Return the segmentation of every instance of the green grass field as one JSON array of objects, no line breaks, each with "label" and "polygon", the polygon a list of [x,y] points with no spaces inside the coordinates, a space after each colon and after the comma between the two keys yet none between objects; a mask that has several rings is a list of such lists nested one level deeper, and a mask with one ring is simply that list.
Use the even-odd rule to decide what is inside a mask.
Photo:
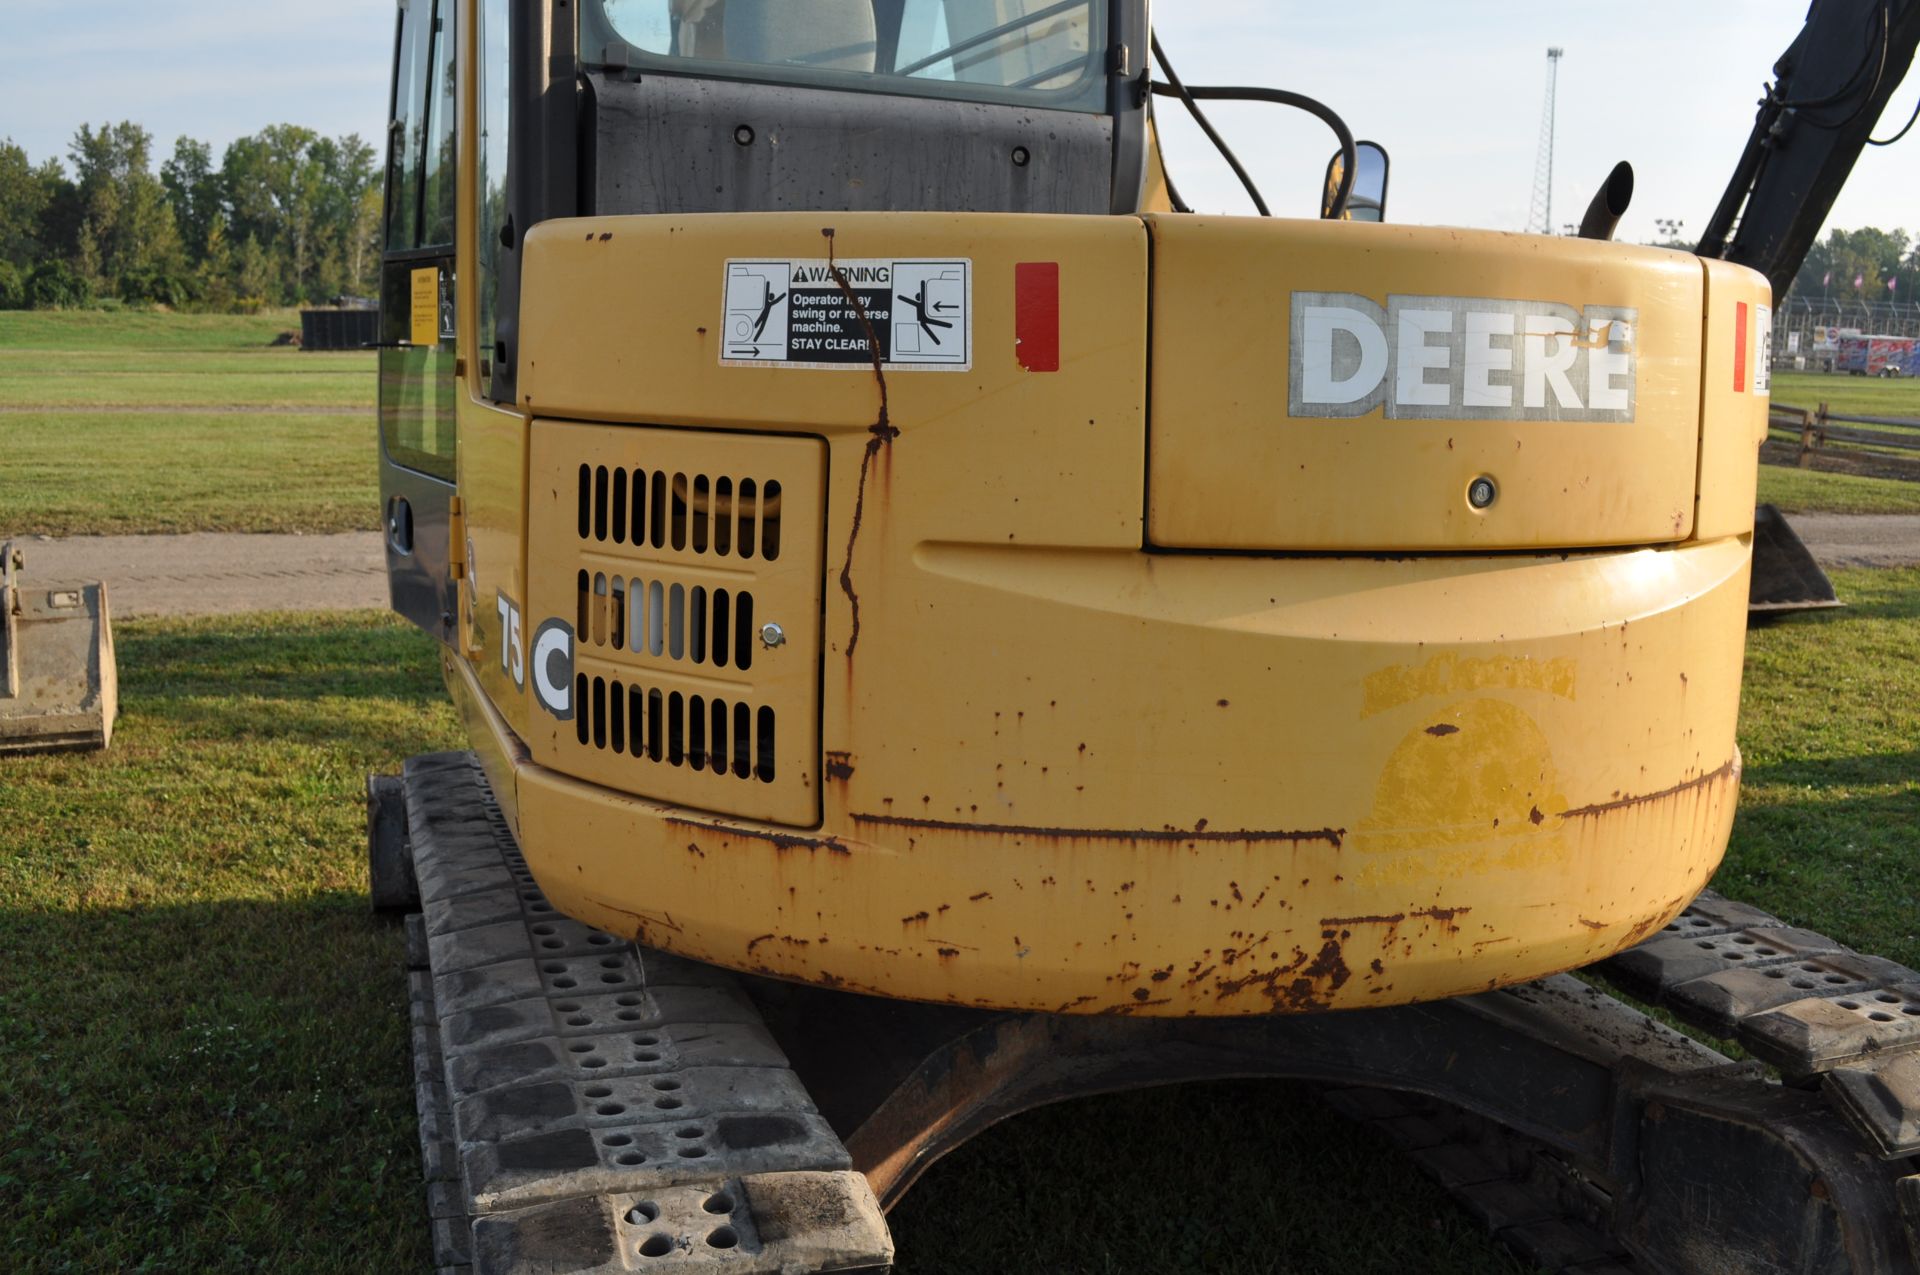
[{"label": "green grass field", "polygon": [[242,317],[141,313],[0,312],[0,438],[4,438],[5,501],[0,501],[0,535],[172,532],[201,530],[326,532],[375,528],[378,516],[374,412],[376,377],[373,353],[309,353],[270,345],[276,334],[300,326],[294,312]]},{"label": "green grass field", "polygon": [[1804,512],[1879,514],[1920,514],[1920,482],[1821,472],[1776,465],[1763,465],[1759,472],[1758,501],[1774,504],[1789,514]]},{"label": "green grass field", "polygon": [[377,526],[376,428],[371,409],[363,416],[184,412],[174,415],[106,413],[0,415],[0,434],[6,437],[6,497],[0,505],[0,533],[56,535],[213,530],[322,532],[367,529]]},{"label": "green grass field", "polygon": [[1825,373],[1783,371],[1774,373],[1770,388],[1772,403],[1812,411],[1824,401],[1831,412],[1847,415],[1867,415],[1910,418],[1920,422],[1920,381],[1913,378],[1880,379]]},{"label": "green grass field", "polygon": [[280,332],[299,332],[300,320],[296,310],[275,310],[252,316],[194,315],[130,310],[122,311],[34,311],[0,312],[0,350],[109,351],[128,349],[196,352],[261,350],[269,348]]},{"label": "green grass field", "polygon": [[381,616],[316,619],[278,617],[122,625],[116,636],[124,709],[112,749],[101,755],[5,760],[0,792],[0,1024],[0,1195],[9,1201],[0,1240],[6,1268],[21,1271],[419,1270],[426,1266],[399,937],[365,911],[359,788],[365,772],[457,739],[426,641]]},{"label": "green grass field", "polygon": [[271,350],[248,354],[139,351],[130,355],[0,350],[0,408],[190,408],[211,405],[239,407],[304,407],[371,415],[374,403],[375,355],[361,352],[329,353]]},{"label": "green grass field", "polygon": [[[10,1202],[0,1250],[10,1270],[415,1270],[428,1261],[414,1138],[400,936],[365,913],[360,787],[365,773],[460,741],[427,641],[384,616],[135,622],[118,632],[124,711],[113,749],[104,755],[8,760],[0,795],[0,994],[0,1191]],[[1009,1121],[936,1166],[891,1218],[907,1275],[1009,1270],[1128,1272],[1521,1272],[1412,1167],[1290,1086],[1242,1083],[1091,1100]],[[1742,729],[1747,781],[1720,889],[1879,954],[1920,965],[1920,867],[1910,843],[1920,808],[1920,570],[1840,573],[1835,580],[1850,610],[1789,619],[1751,634]]]}]

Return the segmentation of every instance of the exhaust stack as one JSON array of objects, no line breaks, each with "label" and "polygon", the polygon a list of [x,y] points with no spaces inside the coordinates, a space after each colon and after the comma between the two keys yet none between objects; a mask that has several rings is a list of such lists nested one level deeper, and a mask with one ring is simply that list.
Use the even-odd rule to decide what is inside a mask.
[{"label": "exhaust stack", "polygon": [[1590,202],[1579,226],[1578,237],[1604,241],[1611,240],[1619,220],[1629,208],[1634,188],[1634,176],[1630,162],[1622,161],[1616,164]]}]

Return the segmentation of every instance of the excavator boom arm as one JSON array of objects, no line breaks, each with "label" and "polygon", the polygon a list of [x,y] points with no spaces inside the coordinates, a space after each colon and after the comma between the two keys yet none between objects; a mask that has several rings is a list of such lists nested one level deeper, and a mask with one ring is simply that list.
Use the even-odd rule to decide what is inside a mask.
[{"label": "excavator boom arm", "polygon": [[1900,85],[1920,43],[1920,0],[1813,0],[1803,29],[1775,64],[1775,81],[1766,88],[1749,141],[1695,251],[1703,256],[1718,257],[1758,270],[1769,278],[1776,298],[1789,289],[1890,97]]}]

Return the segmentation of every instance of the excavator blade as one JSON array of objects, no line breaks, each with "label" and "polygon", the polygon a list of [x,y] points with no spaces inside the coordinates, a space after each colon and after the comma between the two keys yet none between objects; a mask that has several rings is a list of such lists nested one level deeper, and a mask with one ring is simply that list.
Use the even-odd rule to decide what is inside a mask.
[{"label": "excavator blade", "polygon": [[1790,611],[1842,607],[1833,585],[1781,512],[1772,504],[1761,504],[1756,507],[1749,600],[1749,615]]},{"label": "excavator blade", "polygon": [[10,542],[0,546],[0,754],[96,749],[108,746],[117,712],[117,675],[104,582],[24,585],[19,578],[22,557]]}]

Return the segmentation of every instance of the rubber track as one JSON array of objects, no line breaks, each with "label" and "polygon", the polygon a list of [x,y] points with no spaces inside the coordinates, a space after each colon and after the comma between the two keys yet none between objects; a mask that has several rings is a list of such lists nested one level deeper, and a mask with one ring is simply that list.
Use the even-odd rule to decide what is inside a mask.
[{"label": "rubber track", "polygon": [[536,885],[471,754],[413,758],[405,768],[408,831],[423,910],[406,918],[417,1106],[436,1267],[443,1275],[533,1271],[708,1270],[745,1272],[885,1271],[893,1250],[878,1204],[729,973],[651,952],[560,916]]},{"label": "rubber track", "polygon": [[[1833,940],[1707,890],[1674,922],[1634,949],[1588,969],[1631,999],[1667,1011],[1682,1023],[1773,1066],[1787,1086],[1819,1091],[1861,1139],[1860,1155],[1892,1162],[1920,1155],[1920,973],[1883,958],[1858,953]],[[1358,1087],[1323,1089],[1322,1100],[1399,1148],[1521,1259],[1556,1275],[1614,1275],[1670,1269],[1664,1262],[1639,1262],[1614,1236],[1613,1200],[1548,1149],[1506,1127],[1421,1094]],[[1920,1175],[1900,1181],[1900,1204],[1911,1247],[1920,1260]]]}]

